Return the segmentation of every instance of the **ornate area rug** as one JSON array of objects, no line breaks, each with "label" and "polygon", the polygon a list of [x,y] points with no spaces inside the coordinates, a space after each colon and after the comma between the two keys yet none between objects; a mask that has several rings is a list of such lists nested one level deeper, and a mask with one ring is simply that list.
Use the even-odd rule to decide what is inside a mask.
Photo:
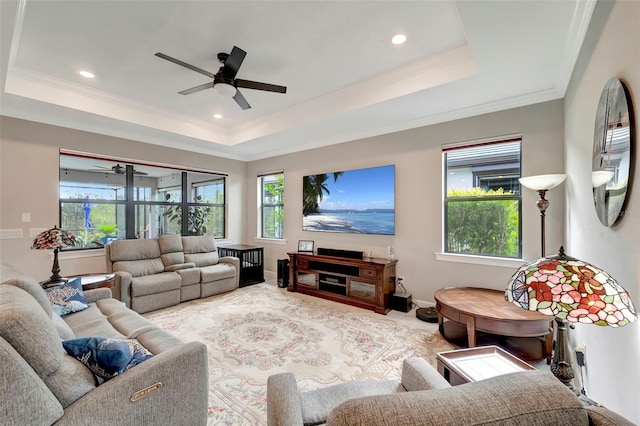
[{"label": "ornate area rug", "polygon": [[309,390],[347,381],[399,379],[402,359],[412,356],[421,356],[435,366],[435,353],[453,349],[437,332],[437,325],[395,315],[382,315],[366,310],[309,296],[289,292],[272,284],[264,283],[242,288],[230,293],[184,303],[177,306],[145,314],[147,318],[185,341],[198,340],[208,345],[209,371],[209,425],[266,425],[266,384],[268,376],[281,372],[295,373],[300,390]]}]

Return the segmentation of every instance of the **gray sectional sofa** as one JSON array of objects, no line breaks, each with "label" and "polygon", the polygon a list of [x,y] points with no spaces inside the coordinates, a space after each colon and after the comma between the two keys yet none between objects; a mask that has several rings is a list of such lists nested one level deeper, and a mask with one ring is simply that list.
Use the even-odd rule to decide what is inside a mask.
[{"label": "gray sectional sofa", "polygon": [[219,257],[214,237],[207,236],[194,236],[164,235],[154,239],[124,240],[113,241],[105,246],[105,254],[108,272],[115,272],[114,294],[129,307],[140,314],[178,304],[185,301],[209,296],[234,290],[239,287],[240,263],[236,257]]},{"label": "gray sectional sofa", "polygon": [[[89,308],[60,318],[52,310],[50,301],[44,291],[34,279],[6,265],[0,265],[0,424],[13,425],[186,425],[206,425],[208,405],[208,367],[206,346],[199,342],[185,343],[126,307],[122,302],[112,298],[110,289],[85,290],[84,295]],[[153,354],[153,357],[106,381],[99,379],[80,361],[66,353],[63,347],[59,321],[63,321],[67,337],[103,337],[113,339],[133,339]]]}]

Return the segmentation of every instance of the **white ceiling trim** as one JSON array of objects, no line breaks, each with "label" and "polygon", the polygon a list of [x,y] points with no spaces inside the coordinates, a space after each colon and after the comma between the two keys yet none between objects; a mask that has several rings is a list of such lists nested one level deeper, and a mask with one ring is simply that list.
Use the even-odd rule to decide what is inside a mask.
[{"label": "white ceiling trim", "polygon": [[587,32],[597,0],[584,0],[576,3],[572,20],[567,39],[567,47],[565,55],[562,56],[563,60],[556,82],[556,89],[564,96],[570,81],[571,76]]},{"label": "white ceiling trim", "polygon": [[413,64],[409,66],[383,74],[351,86],[325,95],[315,99],[260,119],[254,120],[232,129],[233,145],[255,139],[309,122],[337,115],[341,113],[379,103],[419,91],[424,90],[474,75],[478,71],[469,46],[465,45]]},{"label": "white ceiling trim", "polygon": [[165,110],[123,99],[102,91],[71,83],[66,80],[44,75],[14,66],[8,70],[5,89],[7,93],[111,118],[127,122],[216,143],[227,145],[229,140],[229,132],[222,127],[196,120],[190,117],[169,112]]}]

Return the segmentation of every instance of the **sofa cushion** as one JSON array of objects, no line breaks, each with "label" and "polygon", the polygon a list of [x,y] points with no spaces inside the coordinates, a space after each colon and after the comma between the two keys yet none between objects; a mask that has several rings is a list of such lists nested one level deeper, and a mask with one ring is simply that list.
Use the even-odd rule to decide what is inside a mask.
[{"label": "sofa cushion", "polygon": [[176,271],[181,278],[181,287],[197,284],[200,282],[201,269],[193,267],[195,268],[182,269]]},{"label": "sofa cushion", "polygon": [[57,314],[53,312],[52,319],[54,325],[59,336],[63,340],[67,340],[75,338],[75,336],[72,330],[68,324]]},{"label": "sofa cushion", "polygon": [[236,274],[236,270],[234,266],[230,264],[226,263],[218,263],[218,264],[201,268],[201,282],[204,283],[220,280],[228,278],[235,278]]},{"label": "sofa cushion", "polygon": [[114,272],[121,272],[119,271],[128,272],[133,277],[139,277],[162,273],[164,270],[164,264],[160,258],[161,257],[143,260],[123,261],[114,262],[112,268]]},{"label": "sofa cushion", "polygon": [[145,260],[148,259],[160,258],[161,253],[157,239],[141,239],[137,240],[122,240],[114,241],[109,244],[110,250],[110,262]]},{"label": "sofa cushion", "polygon": [[183,252],[182,237],[179,235],[171,235],[165,234],[167,235],[162,235],[158,237],[158,242],[161,254],[180,252]]},{"label": "sofa cushion", "polygon": [[300,393],[301,408],[304,425],[308,426],[315,425],[324,424],[332,410],[340,404],[351,398],[358,398],[366,396],[391,394],[405,391],[399,381],[395,380],[387,381],[358,381],[343,383],[315,390]]},{"label": "sofa cushion", "polygon": [[129,309],[122,303],[114,299],[99,300],[88,309],[82,312],[66,317],[67,322],[77,336],[90,337],[127,338],[131,339],[140,337],[140,335],[153,330],[160,330],[159,326],[146,319]]},{"label": "sofa cushion", "polygon": [[198,267],[202,267],[216,265],[219,261],[219,257],[217,251],[215,252],[203,253],[185,254],[185,261],[194,263]]},{"label": "sofa cushion", "polygon": [[31,277],[22,273],[10,265],[2,264],[0,267],[0,281],[2,284],[11,285],[20,288],[30,294],[46,312],[48,316],[52,316],[52,310],[50,302],[40,284]]},{"label": "sofa cushion", "polygon": [[67,282],[67,283],[48,288],[45,291],[50,302],[54,313],[62,317],[71,313],[83,311],[89,307],[83,294],[82,286],[80,277]]},{"label": "sofa cushion", "polygon": [[38,302],[26,292],[14,286],[0,285],[0,336],[10,344],[24,359],[49,388],[59,401],[61,405],[65,408],[96,387],[96,382],[93,374],[75,359],[65,354],[62,344],[51,319],[39,306]]},{"label": "sofa cushion", "polygon": [[400,393],[392,395],[372,396],[349,400],[341,404],[332,411],[327,420],[327,426],[362,424],[378,424],[452,426],[497,425],[501,426],[530,425],[556,425],[589,426],[587,413],[582,404],[571,391],[548,371],[534,370],[502,375],[479,381],[443,389]]},{"label": "sofa cushion", "polygon": [[94,374],[106,380],[114,377],[154,356],[138,342],[133,339],[109,339],[101,337],[85,337],[61,342],[68,354],[76,358],[91,370]]},{"label": "sofa cushion", "polygon": [[183,250],[185,254],[201,253],[212,252],[216,252],[217,249],[214,237],[210,236],[186,236],[182,238],[182,242]]},{"label": "sofa cushion", "polygon": [[190,262],[194,263],[199,267],[214,265],[218,263],[219,259],[215,239],[210,236],[188,236],[186,237],[182,237],[182,243],[185,255],[185,262]]},{"label": "sofa cushion", "polygon": [[187,269],[193,269],[197,266],[193,263],[176,263],[169,265],[165,266],[165,271],[170,272],[182,270]]},{"label": "sofa cushion", "polygon": [[164,292],[179,289],[181,284],[180,276],[175,272],[164,272],[151,275],[139,276],[132,279],[131,288],[131,296],[136,297]]}]

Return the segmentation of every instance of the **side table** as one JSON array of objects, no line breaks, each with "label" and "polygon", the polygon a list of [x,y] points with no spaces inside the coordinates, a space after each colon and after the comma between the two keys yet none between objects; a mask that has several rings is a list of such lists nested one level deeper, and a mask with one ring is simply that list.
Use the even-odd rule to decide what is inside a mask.
[{"label": "side table", "polygon": [[95,274],[79,275],[82,285],[83,290],[87,290],[99,288],[111,288],[114,286],[115,282],[114,278],[116,274],[111,273],[107,274]]},{"label": "side table", "polygon": [[439,373],[453,386],[465,383],[477,381],[500,375],[519,371],[534,370],[534,367],[509,353],[497,346],[485,346],[437,353],[437,368]]},{"label": "side table", "polygon": [[258,283],[264,282],[263,247],[239,244],[233,245],[221,245],[217,246],[220,256],[230,256],[239,258],[240,262],[240,269],[239,286],[242,287]]}]

